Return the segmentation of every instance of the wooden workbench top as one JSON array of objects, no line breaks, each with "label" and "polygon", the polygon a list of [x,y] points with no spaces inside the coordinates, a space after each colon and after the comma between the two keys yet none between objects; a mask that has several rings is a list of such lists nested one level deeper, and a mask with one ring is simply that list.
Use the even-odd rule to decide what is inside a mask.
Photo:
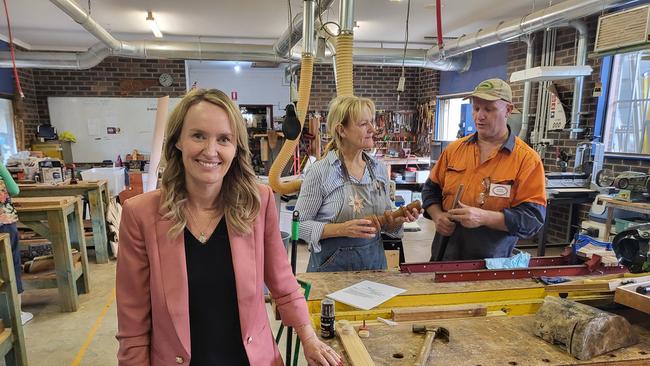
[{"label": "wooden workbench top", "polygon": [[62,209],[74,203],[80,199],[76,196],[61,196],[59,197],[18,197],[12,198],[12,203],[18,212],[26,212],[41,211]]},{"label": "wooden workbench top", "polygon": [[35,184],[18,184],[20,190],[33,190],[46,188],[49,189],[63,189],[80,188],[85,189],[96,188],[102,185],[107,185],[107,180],[87,181],[83,181],[79,180],[77,184],[69,184],[69,181],[59,184],[33,183]]},{"label": "wooden workbench top", "polygon": [[[429,360],[429,365],[507,366],[512,365],[526,366],[535,365],[603,365],[613,363],[617,365],[650,365],[650,330],[640,326],[632,326],[639,336],[640,341],[637,345],[611,352],[588,361],[577,360],[556,345],[552,345],[532,334],[534,315],[526,316],[474,318],[438,320],[434,322],[424,323],[433,326],[442,326],[448,329],[450,334],[450,343],[445,343],[435,340]],[[413,365],[424,339],[424,335],[412,334],[411,324],[402,324],[393,327],[383,324],[371,324],[370,329],[370,338],[363,339],[364,344],[376,365],[407,366]],[[341,354],[345,353],[337,339],[327,341]]]},{"label": "wooden workbench top", "polygon": [[364,280],[368,280],[405,289],[408,290],[399,296],[451,293],[461,293],[481,291],[490,291],[519,289],[540,288],[545,287],[530,279],[519,279],[491,281],[476,281],[441,283],[433,283],[434,273],[414,273],[410,274],[393,271],[358,271],[356,272],[336,272],[324,273],[320,272],[302,273],[297,274],[298,279],[311,283],[311,291],[308,300],[321,300],[328,294],[355,284]]}]

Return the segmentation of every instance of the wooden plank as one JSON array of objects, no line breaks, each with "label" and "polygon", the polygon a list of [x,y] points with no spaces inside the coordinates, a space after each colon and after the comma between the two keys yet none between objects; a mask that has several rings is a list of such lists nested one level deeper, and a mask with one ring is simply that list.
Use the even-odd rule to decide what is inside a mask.
[{"label": "wooden plank", "polygon": [[92,218],[92,227],[94,239],[96,258],[96,263],[108,263],[109,259],[108,254],[108,243],[106,227],[106,221],[104,209],[104,204],[102,195],[99,189],[93,189],[88,192],[91,220]]},{"label": "wooden plank", "polygon": [[[634,332],[639,335],[640,343],[585,361],[578,360],[557,346],[549,344],[532,333],[534,315],[509,317],[488,317],[457,319],[443,319],[424,323],[433,326],[446,327],[450,333],[450,343],[435,342],[429,361],[429,365],[468,365],[472,366],[535,365],[646,365],[650,364],[650,330],[643,326],[633,325]],[[422,335],[412,333],[410,324],[391,326],[380,324],[369,324],[371,337],[363,339],[363,343],[377,366],[412,366],[420,350]],[[338,339],[324,340],[341,354],[347,357],[347,353]]]},{"label": "wooden plank", "polygon": [[486,316],[487,312],[487,306],[480,304],[463,304],[461,305],[431,306],[423,307],[415,307],[393,308],[392,311],[392,317],[393,321],[408,321],[429,320],[442,319]]},{"label": "wooden plank", "polygon": [[55,185],[42,183],[28,184],[18,184],[21,193],[24,191],[49,190],[50,191],[62,190],[77,189],[83,189],[96,188],[102,185],[106,185],[108,180],[100,180],[98,181],[77,181],[77,184],[69,184],[69,180],[65,183]]},{"label": "wooden plank", "polygon": [[470,281],[459,283],[433,283],[434,273],[401,273],[397,271],[356,271],[354,272],[333,272],[323,273],[319,272],[301,273],[297,275],[298,279],[311,283],[312,289],[309,300],[321,300],[328,294],[355,284],[364,280],[369,280],[405,289],[408,290],[399,296],[459,293],[524,289],[543,289],[545,285],[537,283],[531,279],[519,279],[503,281]]},{"label": "wooden plank", "polygon": [[50,228],[53,254],[54,255],[59,297],[62,311],[67,312],[76,311],[79,307],[76,280],[73,274],[73,266],[70,242],[70,234],[67,216],[60,212],[54,212],[50,211],[48,214],[48,224]]},{"label": "wooden plank", "polygon": [[636,288],[640,286],[650,286],[650,282],[645,282],[641,283],[638,283],[621,286],[618,287],[615,292],[615,297],[614,299],[616,303],[622,304],[646,313],[650,314],[650,296],[642,294],[636,293]]},{"label": "wooden plank", "polygon": [[62,209],[73,204],[79,198],[75,196],[63,196],[59,197],[17,197],[12,199],[12,202],[18,212],[27,212],[34,211],[53,210]]},{"label": "wooden plank", "polygon": [[82,206],[80,200],[75,206],[75,210],[67,217],[70,231],[70,241],[71,247],[76,249],[79,251],[81,259],[80,259],[83,272],[83,276],[74,278],[77,282],[77,289],[79,293],[90,293],[89,270],[87,252],[87,246],[85,240],[83,225],[81,218],[82,212]]},{"label": "wooden plank", "polygon": [[[5,332],[10,331],[11,336],[8,341],[3,341],[2,345],[5,363],[8,366],[27,366],[27,357],[24,334],[21,319],[21,313],[19,296],[17,293],[15,273],[14,269],[10,242],[10,238],[8,234],[0,234],[0,277],[10,286],[4,286],[0,294],[0,317],[3,321],[6,328]],[[10,342],[11,346],[6,343]]]},{"label": "wooden plank", "polygon": [[374,366],[375,364],[363,343],[357,334],[356,330],[346,321],[337,321],[336,332],[347,354],[349,362],[353,366]]}]

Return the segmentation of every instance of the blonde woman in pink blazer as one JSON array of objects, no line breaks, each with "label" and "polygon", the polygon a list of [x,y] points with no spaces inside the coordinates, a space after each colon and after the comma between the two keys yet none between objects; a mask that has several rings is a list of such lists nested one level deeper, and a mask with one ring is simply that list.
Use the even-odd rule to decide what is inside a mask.
[{"label": "blonde woman in pink blazer", "polygon": [[131,198],[124,205],[121,223],[117,269],[118,359],[120,365],[175,365],[210,366],[223,365],[283,365],[282,359],[273,338],[264,302],[263,285],[267,284],[276,302],[284,324],[294,327],[303,344],[304,353],[310,365],[342,365],[341,357],[319,340],[311,326],[305,299],[291,270],[280,235],[277,213],[271,188],[257,184],[251,163],[246,127],[237,106],[221,91],[200,89],[189,92],[173,111],[168,122],[164,152],[166,163],[161,189]]}]

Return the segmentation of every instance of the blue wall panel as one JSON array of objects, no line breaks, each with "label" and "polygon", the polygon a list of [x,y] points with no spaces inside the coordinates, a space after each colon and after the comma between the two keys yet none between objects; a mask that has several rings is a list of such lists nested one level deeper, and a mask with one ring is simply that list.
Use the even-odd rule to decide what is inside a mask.
[{"label": "blue wall panel", "polygon": [[469,70],[463,73],[457,72],[440,72],[440,81],[439,94],[442,95],[460,93],[472,91],[477,84],[484,80],[491,78],[500,78],[507,81],[507,66],[508,44],[502,43],[473,51],[471,65]]},{"label": "blue wall panel", "polygon": [[[0,94],[6,94],[13,95],[15,88],[15,84],[13,76],[13,72],[11,68],[0,68]],[[4,42],[5,41],[0,41],[0,51],[8,51],[9,49],[8,43]]]}]

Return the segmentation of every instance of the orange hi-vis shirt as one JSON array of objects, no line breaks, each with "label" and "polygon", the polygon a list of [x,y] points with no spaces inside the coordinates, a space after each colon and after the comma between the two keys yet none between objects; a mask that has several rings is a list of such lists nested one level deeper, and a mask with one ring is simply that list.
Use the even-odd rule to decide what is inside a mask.
[{"label": "orange hi-vis shirt", "polygon": [[444,211],[450,210],[455,196],[460,184],[464,184],[464,190],[459,202],[472,206],[494,211],[500,211],[528,202],[546,206],[545,179],[542,161],[536,152],[520,139],[511,133],[507,141],[481,164],[479,147],[477,141],[477,133],[451,142],[443,152],[430,174],[430,180],[442,188],[442,207]]}]

